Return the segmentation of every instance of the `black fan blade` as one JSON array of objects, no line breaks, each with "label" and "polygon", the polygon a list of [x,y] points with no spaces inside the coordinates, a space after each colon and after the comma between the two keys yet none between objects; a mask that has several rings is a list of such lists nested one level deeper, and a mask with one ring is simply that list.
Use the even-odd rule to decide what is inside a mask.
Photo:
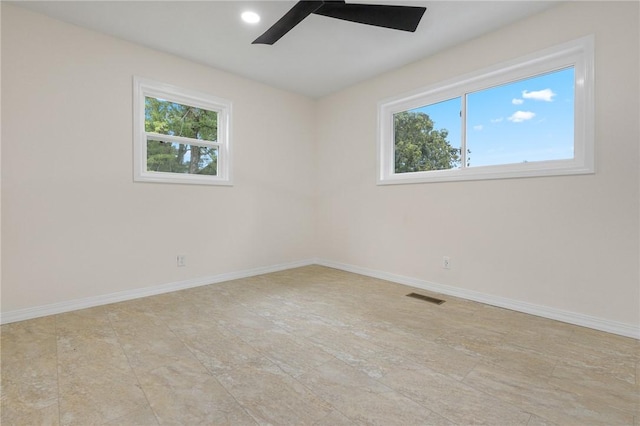
[{"label": "black fan blade", "polygon": [[262,35],[252,42],[252,44],[267,44],[272,45],[299,23],[309,15],[323,6],[324,1],[299,1],[287,13],[264,33]]},{"label": "black fan blade", "polygon": [[312,13],[325,16],[354,22],[404,31],[415,32],[420,21],[426,10],[425,7],[390,5],[360,4],[351,4],[340,2],[327,1],[319,8]]}]

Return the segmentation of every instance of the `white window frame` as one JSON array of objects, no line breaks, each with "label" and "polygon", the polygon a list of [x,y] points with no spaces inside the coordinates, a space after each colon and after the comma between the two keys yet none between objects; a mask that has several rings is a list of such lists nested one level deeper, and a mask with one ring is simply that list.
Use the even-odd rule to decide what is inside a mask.
[{"label": "white window frame", "polygon": [[[378,102],[378,114],[377,181],[378,185],[413,183],[514,178],[541,176],[588,174],[595,173],[594,148],[594,40],[591,35],[478,71],[396,97]],[[462,96],[462,150],[466,153],[465,131],[466,127],[465,94],[509,83],[573,66],[575,79],[574,116],[574,158],[567,160],[555,160],[499,165],[466,167],[463,161],[460,168],[454,169],[400,173],[395,173],[394,114]]]},{"label": "white window frame", "polygon": [[[212,185],[232,185],[231,172],[231,150],[230,141],[231,115],[232,105],[230,101],[196,91],[185,89],[169,84],[134,76],[133,80],[134,92],[133,100],[134,124],[134,181],[145,182]],[[218,137],[218,141],[206,141],[154,133],[145,131],[145,97],[152,97],[217,112]],[[210,147],[216,147],[218,151],[216,176],[147,171],[147,143],[148,139],[177,143]]]}]

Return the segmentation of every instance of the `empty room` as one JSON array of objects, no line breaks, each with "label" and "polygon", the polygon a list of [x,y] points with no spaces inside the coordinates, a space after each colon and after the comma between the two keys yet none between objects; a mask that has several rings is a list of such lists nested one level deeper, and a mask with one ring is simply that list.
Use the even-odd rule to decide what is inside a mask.
[{"label": "empty room", "polygon": [[1,1],[0,6],[0,165],[1,425],[304,425],[640,425],[640,3],[636,1],[291,1]]}]

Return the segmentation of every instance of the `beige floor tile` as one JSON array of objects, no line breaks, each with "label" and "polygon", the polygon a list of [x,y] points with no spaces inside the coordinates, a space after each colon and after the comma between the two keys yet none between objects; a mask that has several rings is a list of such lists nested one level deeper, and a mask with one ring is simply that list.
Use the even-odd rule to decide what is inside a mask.
[{"label": "beige floor tile", "polygon": [[97,363],[103,363],[115,366],[124,371],[128,371],[130,367],[120,344],[114,330],[109,327],[97,328],[93,329],[86,329],[68,333],[64,332],[59,333],[57,340],[57,354],[59,367],[64,371],[87,365],[94,365]]},{"label": "beige floor tile", "polygon": [[556,423],[552,422],[548,420],[532,414],[531,418],[528,423],[527,426],[561,426]]},{"label": "beige floor tile", "polygon": [[[406,298],[406,303],[412,304],[416,303],[420,304],[413,307],[413,311],[403,312],[395,312],[391,309],[384,313],[372,311],[363,314],[361,320],[355,323],[364,330],[368,331],[374,335],[378,335],[378,332],[385,330],[392,333],[406,334],[422,341],[433,341],[445,334],[453,330],[456,320],[447,320],[445,317],[433,314],[425,314],[420,312],[422,308],[421,304],[425,305],[429,303]],[[463,322],[459,322],[459,326],[462,326]],[[434,307],[439,309],[442,307],[436,306]]]},{"label": "beige floor tile", "polygon": [[160,320],[159,316],[168,309],[184,304],[184,296],[181,295],[182,292],[173,292],[171,293],[162,294],[106,305],[105,307],[110,314],[120,311],[132,314],[136,313],[148,316],[148,320]]},{"label": "beige floor tile", "polygon": [[132,372],[126,372],[108,365],[95,364],[71,370],[61,369],[59,381],[60,385],[60,415],[62,424],[71,425],[99,424],[114,420],[139,410],[147,405],[146,399],[140,388],[136,379]]},{"label": "beige floor tile", "polygon": [[435,426],[452,426],[456,425],[456,424],[449,420],[434,412],[432,412],[427,418],[424,424]]},{"label": "beige floor tile", "polygon": [[213,323],[217,322],[217,318],[212,313],[199,308],[189,302],[179,302],[174,305],[164,308],[160,311],[156,311],[156,315],[167,325],[174,330],[183,327],[187,327],[194,323],[199,323],[204,322],[209,323]]},{"label": "beige floor tile", "polygon": [[[0,328],[0,335],[2,339],[2,344],[6,343],[19,342],[23,344],[27,344],[31,342],[37,342],[38,340],[46,335],[51,335],[55,336],[56,332],[56,328],[55,317],[47,317],[39,318],[23,321],[2,325]],[[11,349],[10,345],[2,349],[5,351],[10,351]]]},{"label": "beige floor tile", "polygon": [[261,354],[251,346],[222,326],[207,324],[194,324],[189,328],[182,328],[175,332],[182,342],[199,361],[204,366],[215,376],[219,373],[251,362],[261,358]]},{"label": "beige floor tile", "polygon": [[212,285],[184,290],[189,293],[184,297],[186,302],[201,315],[211,320],[215,320],[219,316],[228,313],[232,313],[237,310],[242,310],[244,307],[240,299],[242,296],[247,295],[252,299],[261,300],[261,296],[254,291],[235,292],[231,291],[235,288],[227,286],[225,282],[220,285]]},{"label": "beige floor tile", "polygon": [[1,413],[0,424],[14,424],[19,423],[18,419],[24,418],[27,423],[57,424],[58,414],[58,394],[55,319],[50,317],[9,324],[1,327],[1,355],[0,359],[1,371]]},{"label": "beige floor tile", "polygon": [[388,372],[380,381],[395,390],[419,403],[445,418],[457,424],[493,424],[526,425],[530,418],[530,414],[498,398],[479,391],[475,388],[440,373],[425,368],[421,370],[407,370],[398,368],[397,370]]},{"label": "beige floor tile", "polygon": [[307,312],[288,316],[286,315],[274,317],[264,317],[277,327],[286,331],[293,335],[305,338],[319,334],[330,333],[338,328],[346,325],[346,323],[339,324],[335,319],[328,318],[312,312]]},{"label": "beige floor tile", "polygon": [[59,314],[54,316],[56,323],[56,327],[57,333],[71,333],[103,328],[109,328],[110,324],[107,312],[108,307],[102,306],[91,308]]},{"label": "beige floor tile", "polygon": [[[636,381],[635,392],[638,393],[640,392],[640,362],[639,360],[636,364]],[[636,405],[634,410],[635,422],[636,426],[640,426],[640,400],[635,403],[637,404]]]},{"label": "beige floor tile", "polygon": [[278,329],[274,329],[266,332],[261,335],[254,338],[250,341],[250,345],[262,355],[276,364],[285,372],[294,377],[296,377],[326,362],[334,359],[334,357],[317,346],[303,338],[298,338],[283,330]]},{"label": "beige floor tile", "polygon": [[507,309],[488,305],[479,304],[479,308],[474,311],[471,318],[473,322],[485,325],[495,331],[508,334],[512,332],[516,334],[521,333],[533,333],[547,338],[551,338],[557,335],[563,335],[565,343],[576,330],[575,326]]},{"label": "beige floor tile", "polygon": [[306,338],[321,350],[344,362],[354,365],[369,358],[374,355],[383,351],[384,349],[377,345],[371,342],[366,338],[358,335],[348,330],[328,328],[322,332],[320,332]]},{"label": "beige floor tile", "polygon": [[9,398],[5,399],[5,396],[3,392],[1,411],[0,425],[30,425],[53,426],[60,425],[59,418],[58,402],[57,398],[52,400],[40,402],[37,407],[32,404],[28,404]]},{"label": "beige floor tile", "polygon": [[[416,364],[422,367],[428,367],[460,380],[466,376],[479,361],[478,357],[470,355],[466,352],[452,347],[448,345],[430,340],[425,340],[411,331],[399,329],[367,329],[367,334],[362,337],[383,349],[374,356],[368,356],[361,365],[365,366],[363,370],[372,377],[377,378],[382,377],[387,370],[395,368],[398,363],[407,364]],[[392,360],[391,364],[386,360]]]},{"label": "beige floor tile", "polygon": [[104,424],[106,426],[151,426],[159,424],[155,415],[152,410],[150,406],[146,406],[138,410],[131,412],[119,418],[110,421]]},{"label": "beige floor tile", "polygon": [[352,426],[356,424],[350,420],[340,412],[336,410],[334,410],[320,420],[315,423],[314,422],[314,426]]},{"label": "beige floor tile", "polygon": [[612,354],[625,355],[636,360],[640,360],[640,340],[617,335],[583,327],[576,327],[575,331],[570,339],[571,343],[579,346],[584,349],[588,349],[605,354]]},{"label": "beige floor tile", "polygon": [[558,357],[548,353],[542,348],[525,348],[511,344],[507,341],[503,341],[483,351],[481,359],[482,363],[495,365],[505,372],[511,372],[517,375],[522,374],[533,377],[543,377],[547,378],[552,375],[559,361]]},{"label": "beige floor tile", "polygon": [[143,408],[147,402],[109,320],[105,309],[91,309],[57,316],[58,332],[57,342],[59,405],[61,423],[67,425],[75,424],[79,425],[101,423],[111,421]]},{"label": "beige floor tile", "polygon": [[[4,410],[13,406],[21,412],[25,413],[29,410],[37,411],[49,406],[53,403],[57,404],[58,398],[58,389],[57,374],[51,370],[55,364],[55,358],[42,359],[36,361],[24,363],[29,367],[19,368],[19,373],[23,373],[24,379],[9,378],[3,372],[2,383],[2,404],[3,410],[2,414],[4,417]],[[18,374],[12,373],[13,376],[18,376],[23,374]]]},{"label": "beige floor tile", "polygon": [[263,359],[258,362],[247,365],[222,373],[217,376],[221,383],[234,397],[253,417],[259,424],[313,424],[323,419],[334,409],[328,404],[281,370],[278,366],[267,359]]},{"label": "beige floor tile", "polygon": [[[533,316],[529,316],[531,320],[530,324],[520,321],[518,325],[510,328],[506,333],[504,341],[511,345],[544,353],[561,358],[565,352],[565,348],[567,343],[575,331],[576,327],[562,323],[548,320],[539,322],[539,318]],[[557,324],[556,328],[553,324]]]},{"label": "beige floor tile", "polygon": [[169,365],[183,358],[193,358],[193,355],[185,345],[169,328],[164,325],[154,325],[142,326],[135,328],[128,325],[121,326],[120,323],[114,323],[114,327],[116,331],[118,340],[126,356],[130,366],[137,372],[151,370],[163,366]]},{"label": "beige floor tile", "polygon": [[[309,266],[1,326],[1,424],[82,424],[136,425],[177,424],[303,424],[332,425],[367,424],[404,425],[414,424],[569,425],[640,425],[640,341],[465,300],[324,267]],[[446,299],[446,303],[438,306],[405,296],[412,291]]]},{"label": "beige floor tile", "polygon": [[574,341],[570,341],[565,344],[563,348],[557,351],[560,356],[562,365],[577,368],[582,370],[589,375],[602,376],[611,376],[618,380],[626,382],[632,385],[635,383],[635,375],[636,355],[632,349],[628,347],[616,347],[608,343],[604,342],[598,345],[582,342],[578,343]]},{"label": "beige floor tile", "polygon": [[240,425],[250,425],[256,423],[251,417],[206,369],[196,361],[181,360],[172,365],[141,373],[139,377],[142,388],[160,424],[190,425],[203,424]]},{"label": "beige floor tile", "polygon": [[525,411],[535,414],[542,419],[562,425],[622,425],[633,424],[633,415],[610,406],[605,402],[587,398],[578,393],[573,393],[558,387],[543,378],[523,375],[518,376],[510,372],[504,372],[497,366],[479,365],[465,378],[464,383],[480,391],[493,396],[511,404]]},{"label": "beige floor tile", "polygon": [[586,368],[574,365],[571,362],[561,361],[554,370],[553,377],[549,380],[549,384],[577,395],[601,405],[608,405],[633,414],[638,409],[640,402],[640,390],[634,384],[618,378],[619,375],[619,369],[615,375],[605,374],[603,370],[597,370],[595,371],[591,368]]},{"label": "beige floor tile", "polygon": [[397,368],[413,369],[417,370],[425,367],[413,360],[393,352],[383,351],[366,355],[359,357],[342,357],[340,360],[346,364],[373,379],[379,379],[385,376],[388,372]]},{"label": "beige floor tile", "polygon": [[226,314],[219,319],[219,324],[224,326],[237,336],[242,339],[249,342],[255,338],[259,338],[262,333],[280,328],[268,319],[245,309]]},{"label": "beige floor tile", "polygon": [[109,320],[113,326],[118,325],[123,328],[127,326],[134,328],[155,325],[167,325],[158,315],[158,313],[152,307],[146,306],[145,299],[136,299],[134,300],[108,305],[106,307],[107,315]]},{"label": "beige floor tile", "polygon": [[480,324],[467,324],[461,327],[457,327],[448,331],[434,341],[437,343],[448,346],[456,350],[472,356],[481,357],[490,357],[490,353],[495,350],[496,345],[502,343],[505,339],[505,334]]},{"label": "beige floor tile", "polygon": [[427,424],[431,411],[376,381],[338,360],[334,360],[318,367],[312,371],[301,376],[299,380],[316,394],[335,407],[348,418],[358,424],[376,424],[383,425],[396,424],[400,425]]}]

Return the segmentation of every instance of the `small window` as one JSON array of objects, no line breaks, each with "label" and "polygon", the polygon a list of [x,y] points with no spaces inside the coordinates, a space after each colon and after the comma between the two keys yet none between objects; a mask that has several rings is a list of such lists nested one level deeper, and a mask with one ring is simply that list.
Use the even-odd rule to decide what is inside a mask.
[{"label": "small window", "polygon": [[555,48],[394,99],[379,103],[379,133],[378,137],[379,165],[378,184],[384,184],[522,177],[594,173],[593,146],[593,58],[592,37],[587,37]]},{"label": "small window", "polygon": [[230,162],[229,127],[231,104],[226,100],[160,83],[134,77],[134,141],[135,145],[134,166],[134,177],[135,181],[221,185],[231,185]]}]

